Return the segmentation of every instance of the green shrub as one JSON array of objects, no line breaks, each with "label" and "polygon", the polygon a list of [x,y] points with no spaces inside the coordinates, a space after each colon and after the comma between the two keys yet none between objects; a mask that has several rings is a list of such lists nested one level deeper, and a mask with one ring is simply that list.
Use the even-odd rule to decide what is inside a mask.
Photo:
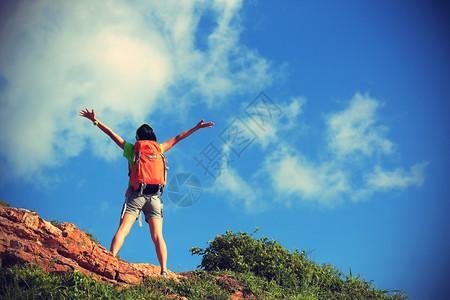
[{"label": "green shrub", "polygon": [[206,249],[195,247],[191,248],[191,254],[203,256],[199,267],[207,271],[230,270],[239,273],[251,273],[258,277],[264,278],[269,283],[273,282],[277,285],[298,295],[309,295],[313,294],[320,299],[332,298],[343,299],[407,299],[403,293],[389,295],[388,291],[378,290],[359,276],[347,276],[329,264],[320,265],[306,258],[306,251],[300,252],[296,250],[292,253],[284,248],[277,241],[269,241],[267,237],[256,239],[246,233],[241,232],[235,233],[228,231],[224,234],[216,236],[214,240],[210,241]]},{"label": "green shrub", "polygon": [[61,223],[56,219],[49,221],[53,226],[55,226]]}]

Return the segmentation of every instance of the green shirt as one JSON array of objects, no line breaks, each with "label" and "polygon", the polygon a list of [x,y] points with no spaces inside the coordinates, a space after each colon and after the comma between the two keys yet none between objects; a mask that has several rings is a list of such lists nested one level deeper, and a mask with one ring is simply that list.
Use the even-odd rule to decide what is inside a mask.
[{"label": "green shirt", "polygon": [[[134,149],[134,145],[130,143],[126,142],[125,141],[123,156],[128,160],[129,166],[129,170],[131,170],[134,162],[134,153],[135,155]],[[162,144],[160,144],[161,152],[162,153],[164,153],[164,149]]]}]

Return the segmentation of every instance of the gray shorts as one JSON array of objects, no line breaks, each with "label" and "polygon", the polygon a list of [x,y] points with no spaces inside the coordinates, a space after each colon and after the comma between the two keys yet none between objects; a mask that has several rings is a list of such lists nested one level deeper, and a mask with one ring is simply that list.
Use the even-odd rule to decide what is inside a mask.
[{"label": "gray shorts", "polygon": [[127,198],[125,203],[123,207],[121,215],[123,216],[124,213],[128,213],[138,218],[141,211],[143,211],[145,216],[145,220],[152,219],[163,219],[163,204],[162,200],[158,194],[143,194],[139,197],[139,190],[136,191],[131,187],[128,192]]}]

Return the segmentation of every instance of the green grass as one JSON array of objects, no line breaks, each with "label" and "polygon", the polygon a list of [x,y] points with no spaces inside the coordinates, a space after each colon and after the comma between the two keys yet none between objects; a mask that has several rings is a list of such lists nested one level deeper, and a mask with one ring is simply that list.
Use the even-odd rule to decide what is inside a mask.
[{"label": "green grass", "polygon": [[178,283],[173,280],[168,280],[161,278],[146,278],[138,285],[125,287],[120,285],[103,283],[95,280],[77,271],[70,272],[64,275],[51,274],[45,271],[39,266],[35,264],[28,264],[21,266],[16,265],[10,268],[0,268],[0,298],[3,299],[171,299],[167,296],[174,294],[187,297],[190,299],[228,299],[228,292],[217,284],[215,277],[207,272],[201,271],[194,272],[194,274],[191,278],[183,279]]},{"label": "green grass", "polygon": [[6,207],[10,207],[10,204],[7,203],[0,199],[0,206]]},{"label": "green grass", "polygon": [[366,296],[358,296],[354,293],[347,295],[321,292],[317,287],[305,289],[300,292],[281,286],[273,280],[269,281],[250,273],[242,274],[231,271],[212,271],[196,270],[188,273],[186,278],[180,280],[180,283],[162,278],[145,278],[140,285],[126,287],[113,284],[108,284],[97,281],[77,271],[70,272],[64,275],[53,274],[43,271],[41,267],[33,264],[0,269],[0,299],[7,299],[171,299],[169,295],[185,296],[189,299],[229,299],[230,295],[239,290],[245,295],[253,294],[258,299],[407,299],[397,295],[388,296],[383,293]]},{"label": "green grass", "polygon": [[[196,271],[182,273],[185,277],[178,282],[161,278],[146,278],[137,286],[124,286],[99,282],[81,272],[75,271],[62,275],[48,273],[35,264],[17,265],[10,267],[3,267],[0,259],[0,299],[171,299],[170,294],[195,299],[227,299],[238,290],[245,296],[252,295],[259,299],[408,299],[404,292],[383,290],[375,288],[372,281],[368,282],[359,275],[354,276],[350,270],[348,276],[330,264],[319,264],[309,259],[306,250],[289,252],[277,242],[264,237],[257,239],[253,237],[257,230],[252,234],[227,232],[208,242],[206,250],[196,247],[191,248],[192,255],[201,255],[201,263]],[[97,243],[91,231],[86,233]],[[60,223],[54,219],[55,224]]]},{"label": "green grass", "polygon": [[85,229],[83,230],[82,230],[90,239],[93,243],[100,244],[101,244],[94,235],[93,231],[91,230]]},{"label": "green grass", "polygon": [[11,268],[2,268],[0,271],[0,298],[3,299],[164,299],[164,295],[157,290],[147,289],[143,290],[141,286],[137,286],[129,288],[121,288],[116,285],[103,283],[95,280],[77,271],[70,272],[63,276],[53,274],[43,271],[41,267],[34,264],[29,264],[22,266],[15,266]]}]

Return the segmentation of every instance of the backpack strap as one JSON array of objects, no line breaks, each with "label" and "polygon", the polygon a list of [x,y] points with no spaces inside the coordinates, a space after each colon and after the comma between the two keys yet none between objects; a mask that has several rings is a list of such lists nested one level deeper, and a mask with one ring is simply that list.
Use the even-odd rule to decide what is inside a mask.
[{"label": "backpack strap", "polygon": [[[143,192],[147,185],[145,183],[141,183],[143,184],[140,184],[139,191],[138,195],[141,196],[143,195]],[[138,219],[139,225],[139,227],[142,227],[142,214],[140,210],[139,213]]]},{"label": "backpack strap", "polygon": [[[140,159],[141,153],[142,152],[136,152],[135,155],[134,164],[137,165]],[[135,169],[135,173],[134,176],[136,176],[137,169]],[[131,171],[130,169],[130,173],[131,175]]]},{"label": "backpack strap", "polygon": [[164,203],[163,200],[162,196],[164,188],[164,185],[160,184],[159,185],[159,186],[157,194],[159,198],[161,203],[163,204]]},{"label": "backpack strap", "polygon": [[126,209],[127,203],[127,199],[125,199],[125,200],[122,211],[121,218],[122,219],[123,219]]},{"label": "backpack strap", "polygon": [[123,219],[126,209],[128,196],[129,188],[128,188],[125,195],[125,199],[121,215],[121,220]]},{"label": "backpack strap", "polygon": [[[164,180],[167,180],[167,172],[169,168],[167,164],[167,157],[161,152],[160,154],[163,162],[164,168]],[[161,185],[160,184],[161,188],[161,189],[165,186]]]}]

